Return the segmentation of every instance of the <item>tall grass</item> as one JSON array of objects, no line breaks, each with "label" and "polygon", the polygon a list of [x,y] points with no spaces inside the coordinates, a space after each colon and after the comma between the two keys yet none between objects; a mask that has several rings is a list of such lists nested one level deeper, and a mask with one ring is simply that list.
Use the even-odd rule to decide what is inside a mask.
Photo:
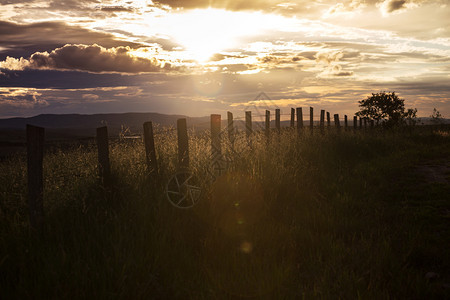
[{"label": "tall grass", "polygon": [[[95,146],[48,153],[45,157],[45,228],[41,235],[29,229],[26,204],[26,161],[18,155],[0,163],[0,292],[3,298],[193,298],[197,299],[251,297],[255,298],[398,299],[442,298],[449,296],[450,259],[448,255],[450,236],[444,212],[449,210],[449,185],[426,183],[420,175],[413,172],[415,165],[428,160],[448,161],[450,140],[449,135],[424,132],[328,132],[314,135],[286,130],[267,141],[263,134],[255,133],[250,144],[240,135],[233,145],[224,134],[223,149],[229,168],[225,175],[214,177],[211,168],[209,134],[190,134],[191,168],[203,190],[197,205],[188,210],[180,210],[169,204],[164,191],[165,182],[177,171],[176,131],[169,129],[155,136],[161,183],[148,175],[142,141],[113,143],[109,149],[114,180],[111,188],[103,188],[98,179]],[[439,274],[438,278],[425,279],[427,272]]]}]

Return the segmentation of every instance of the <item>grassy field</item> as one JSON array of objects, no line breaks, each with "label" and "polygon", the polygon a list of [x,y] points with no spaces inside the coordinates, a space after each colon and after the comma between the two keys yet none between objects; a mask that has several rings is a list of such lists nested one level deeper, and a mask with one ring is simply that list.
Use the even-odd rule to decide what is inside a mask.
[{"label": "grassy field", "polygon": [[161,182],[156,182],[147,173],[142,141],[115,143],[109,148],[114,179],[112,188],[103,188],[98,179],[95,145],[48,151],[44,159],[45,191],[45,227],[40,235],[29,228],[26,202],[26,157],[17,155],[0,162],[0,299],[50,298],[207,299],[253,298],[258,299],[439,299],[450,298],[450,173],[450,137],[449,130],[416,129],[385,132],[330,132],[311,135],[308,130],[301,136],[287,130],[267,143],[263,135],[255,134],[250,147],[240,139],[233,152],[226,144],[223,149],[230,161],[229,172],[215,180],[210,177],[210,140],[207,133],[190,137],[191,168],[203,190],[197,205],[190,209],[177,209],[169,203],[164,192],[165,182],[175,173],[177,160],[176,130],[156,135],[157,155],[161,173]]}]

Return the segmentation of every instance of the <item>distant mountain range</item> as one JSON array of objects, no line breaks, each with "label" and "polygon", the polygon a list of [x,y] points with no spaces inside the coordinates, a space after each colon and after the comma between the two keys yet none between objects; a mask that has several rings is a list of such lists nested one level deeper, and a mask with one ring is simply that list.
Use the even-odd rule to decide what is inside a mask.
[{"label": "distant mountain range", "polygon": [[189,117],[181,115],[168,115],[156,113],[113,113],[109,114],[94,114],[90,115],[78,114],[44,114],[27,118],[16,118],[0,119],[0,141],[23,141],[25,136],[24,130],[27,124],[46,128],[46,139],[74,138],[91,137],[95,136],[95,128],[103,126],[108,126],[108,131],[109,135],[117,135],[126,128],[133,134],[141,133],[144,122],[150,121],[163,127],[176,126],[177,120],[181,118],[186,118],[189,127],[195,126],[195,128],[204,129],[209,128],[210,121],[209,117]]},{"label": "distant mountain range", "polygon": [[48,128],[59,129],[78,129],[95,128],[106,125],[110,128],[121,128],[122,125],[130,128],[131,130],[141,128],[143,123],[149,121],[165,126],[175,125],[178,118],[186,118],[189,124],[209,123],[209,117],[200,117],[194,118],[181,115],[168,115],[156,113],[115,113],[113,114],[94,114],[90,115],[78,114],[44,114],[27,118],[18,118],[0,119],[0,128],[17,129],[24,129],[27,124]]}]

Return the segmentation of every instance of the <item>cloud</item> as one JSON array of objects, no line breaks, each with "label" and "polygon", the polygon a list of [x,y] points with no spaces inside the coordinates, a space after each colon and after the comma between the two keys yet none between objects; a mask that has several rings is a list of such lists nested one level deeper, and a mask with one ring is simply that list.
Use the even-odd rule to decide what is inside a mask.
[{"label": "cloud", "polygon": [[338,62],[344,55],[343,52],[339,51],[320,51],[322,52],[317,52],[315,56],[316,58],[316,62],[323,62],[327,64],[330,64],[334,62]]},{"label": "cloud", "polygon": [[0,0],[0,4],[2,5],[15,4],[24,3],[28,3],[36,1],[37,0]]},{"label": "cloud", "polygon": [[[240,6],[246,2],[248,3],[252,1],[243,1],[239,0],[233,1],[232,0],[233,4],[229,3],[231,1],[223,1],[225,0],[220,1],[200,0],[159,0],[154,2],[161,4],[168,5],[173,8],[184,8],[188,9],[199,8],[206,8],[210,7],[215,8],[228,8],[232,6]],[[261,1],[254,1],[257,2],[263,2]],[[251,4],[246,4],[249,5]]]},{"label": "cloud", "polygon": [[133,9],[127,7],[121,6],[105,6],[100,8],[101,11],[112,12],[133,12]]},{"label": "cloud", "polygon": [[289,68],[294,69],[301,70],[303,67],[314,64],[314,53],[310,51],[306,51],[304,52],[276,53],[276,52],[262,56],[257,57],[257,64],[255,64],[255,67],[262,68],[266,71],[272,69],[285,69]]},{"label": "cloud", "polygon": [[65,1],[57,0],[52,0],[46,8],[49,9],[59,10],[76,9],[82,9],[86,8],[89,4],[99,4],[102,2],[98,0],[63,0]]},{"label": "cloud", "polygon": [[78,89],[102,87],[133,86],[147,82],[156,80],[160,80],[167,75],[161,72],[157,73],[149,73],[144,75],[138,74],[127,74],[127,76],[117,73],[91,73],[75,71],[41,70],[43,69],[24,69],[23,71],[2,69],[3,74],[0,80],[0,87],[18,87],[44,89],[52,88],[61,89]]},{"label": "cloud", "polygon": [[11,57],[8,56],[4,61],[0,61],[0,68],[6,69],[9,70],[24,70],[24,69],[29,67],[30,65],[30,61],[27,60],[22,57],[19,59],[18,59]]},{"label": "cloud", "polygon": [[145,58],[137,57],[132,54],[133,49],[129,47],[121,47],[105,48],[98,45],[72,45],[68,44],[49,52],[37,52],[31,55],[30,59],[18,59],[7,57],[5,61],[0,61],[0,68],[12,70],[37,69],[74,70],[93,72],[98,73],[108,72],[129,73],[137,73],[156,72],[174,70],[179,69],[170,63],[153,57]]},{"label": "cloud", "polygon": [[48,106],[48,102],[40,98],[42,94],[32,89],[21,89],[23,88],[15,89],[0,89],[0,107],[11,106],[9,107],[29,108],[33,108],[37,107]]},{"label": "cloud", "polygon": [[232,10],[232,11],[247,10],[278,12],[286,12],[291,13],[303,9],[306,3],[301,3],[304,1],[262,0],[254,0],[250,1],[246,0],[235,0],[231,1],[227,0],[158,0],[153,2],[164,5],[167,5],[173,8],[183,8],[188,9],[207,8],[211,7],[212,8]]},{"label": "cloud", "polygon": [[[108,48],[122,46],[129,46],[135,48],[144,45],[128,41],[118,40],[114,35],[110,33],[94,31],[77,26],[73,26],[60,22],[39,22],[27,24],[19,24],[12,22],[4,21],[0,21],[0,48],[5,47],[9,56],[18,57],[27,57],[36,52],[48,51],[67,44],[96,44]],[[0,60],[5,58],[4,54],[0,53]]]},{"label": "cloud", "polygon": [[343,3],[338,3],[329,8],[329,9],[326,14],[327,15],[331,15],[338,14],[344,11],[346,11],[345,7]]},{"label": "cloud", "polygon": [[82,95],[82,99],[92,101],[98,100],[99,99],[99,95],[90,93],[86,94],[84,94]]},{"label": "cloud", "polygon": [[341,65],[336,65],[332,66],[331,70],[329,70],[329,74],[333,76],[344,77],[352,76],[353,75],[353,71],[343,71]]},{"label": "cloud", "polygon": [[413,6],[422,1],[417,1],[409,0],[411,1],[403,0],[385,0],[381,2],[378,2],[377,5],[383,14],[385,15],[393,13],[397,13],[403,11],[412,6]]},{"label": "cloud", "polygon": [[353,76],[354,72],[352,71],[345,71],[343,70],[341,65],[337,64],[332,64],[334,65],[329,65],[324,71],[317,75],[317,77],[322,78],[341,77],[346,77]]},{"label": "cloud", "polygon": [[391,12],[405,8],[406,8],[406,1],[404,0],[390,0],[392,1],[387,1],[387,11],[390,12]]},{"label": "cloud", "polygon": [[[320,51],[315,54],[317,64],[318,63],[324,63],[327,65],[323,71],[316,76],[325,78],[330,77],[346,77],[351,76],[355,73],[352,71],[346,71],[342,70],[341,64],[339,64],[340,60],[344,57],[344,51],[330,51],[332,50],[327,51],[323,50],[325,51]],[[349,53],[348,58],[358,57],[358,55],[354,53]]]}]

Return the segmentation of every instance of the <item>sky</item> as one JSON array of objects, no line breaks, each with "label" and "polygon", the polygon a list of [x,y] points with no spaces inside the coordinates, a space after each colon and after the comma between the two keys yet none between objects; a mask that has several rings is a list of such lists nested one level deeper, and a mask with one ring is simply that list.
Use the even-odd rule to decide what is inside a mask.
[{"label": "sky", "polygon": [[[358,102],[379,91],[394,92],[404,99],[406,108],[418,108],[418,116],[427,117],[436,109],[445,117],[450,117],[450,0],[353,0],[349,1],[263,0],[105,0],[0,0],[0,118],[35,116],[39,114],[149,112],[203,116],[231,111],[240,116],[247,110],[280,108],[283,114],[289,114],[291,107],[313,108],[351,116],[358,110]],[[257,97],[262,91],[270,99]]]}]

